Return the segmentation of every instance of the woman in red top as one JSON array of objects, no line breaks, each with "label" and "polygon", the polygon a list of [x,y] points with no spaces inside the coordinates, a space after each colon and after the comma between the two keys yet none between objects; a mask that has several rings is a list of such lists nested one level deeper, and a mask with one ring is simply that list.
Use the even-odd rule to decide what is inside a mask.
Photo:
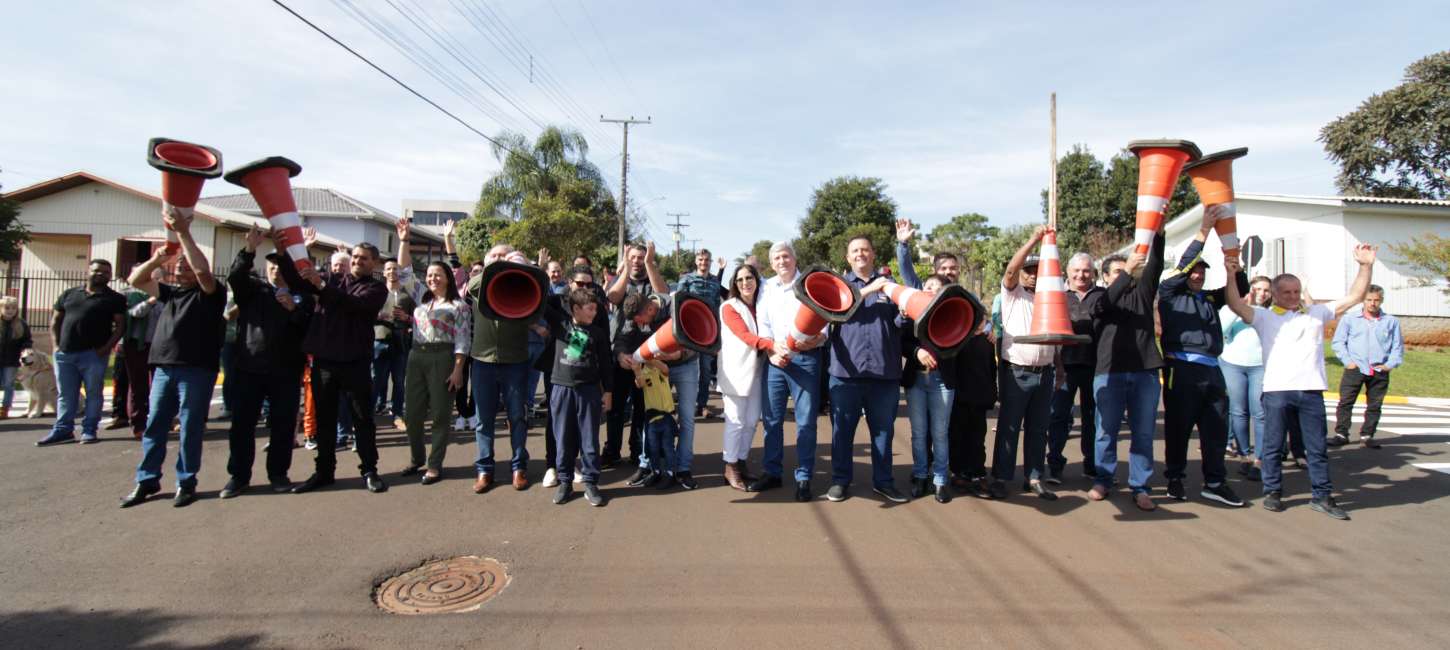
[{"label": "woman in red top", "polygon": [[760,418],[763,396],[762,378],[765,366],[763,356],[774,348],[774,341],[757,335],[755,311],[762,283],[758,270],[754,266],[742,264],[735,270],[728,289],[728,299],[720,306],[720,317],[724,325],[718,362],[719,368],[717,382],[724,405],[724,474],[731,487],[743,491],[749,481],[747,461],[752,444],[756,425]]}]

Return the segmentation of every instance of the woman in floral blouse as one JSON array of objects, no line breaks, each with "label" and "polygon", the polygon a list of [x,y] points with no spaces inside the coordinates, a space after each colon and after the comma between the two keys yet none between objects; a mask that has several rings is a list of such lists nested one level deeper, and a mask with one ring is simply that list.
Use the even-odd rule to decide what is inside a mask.
[{"label": "woman in floral blouse", "polygon": [[405,420],[411,455],[410,465],[401,472],[405,476],[415,474],[425,465],[423,427],[431,412],[432,426],[431,452],[426,457],[426,471],[421,481],[425,486],[438,482],[447,447],[453,395],[463,384],[472,335],[471,309],[459,295],[451,269],[442,262],[434,262],[427,267],[425,278],[426,292],[413,312],[413,350],[408,358],[405,382]]}]

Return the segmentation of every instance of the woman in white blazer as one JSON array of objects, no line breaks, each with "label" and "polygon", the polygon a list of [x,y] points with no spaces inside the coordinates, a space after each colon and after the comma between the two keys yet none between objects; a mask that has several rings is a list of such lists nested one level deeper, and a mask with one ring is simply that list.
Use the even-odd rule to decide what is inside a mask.
[{"label": "woman in white blazer", "polygon": [[734,272],[728,287],[728,299],[720,306],[720,316],[723,327],[718,363],[717,385],[722,395],[724,414],[723,454],[725,466],[724,475],[731,487],[743,491],[749,482],[747,460],[753,441],[756,425],[760,419],[763,397],[764,355],[774,348],[773,340],[757,336],[755,311],[762,283],[758,270],[754,266],[742,264]]}]

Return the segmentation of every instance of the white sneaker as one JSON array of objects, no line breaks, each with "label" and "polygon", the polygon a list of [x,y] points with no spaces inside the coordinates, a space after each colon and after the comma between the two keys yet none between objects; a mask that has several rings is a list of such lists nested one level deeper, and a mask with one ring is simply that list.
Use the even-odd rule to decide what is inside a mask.
[{"label": "white sneaker", "polygon": [[315,440],[308,438],[305,443],[305,449],[310,450],[316,450],[318,446]]},{"label": "white sneaker", "polygon": [[479,421],[477,417],[474,416],[467,419],[467,426],[468,430],[476,430]]},{"label": "white sneaker", "polygon": [[461,417],[456,418],[453,426],[454,430],[461,431],[466,430],[468,427],[466,418]]},{"label": "white sneaker", "polygon": [[557,487],[559,483],[556,470],[553,468],[548,468],[545,473],[542,482],[542,487],[549,488]]},{"label": "white sneaker", "polygon": [[576,470],[573,476],[573,483],[579,484],[583,483],[584,479],[582,471]]}]

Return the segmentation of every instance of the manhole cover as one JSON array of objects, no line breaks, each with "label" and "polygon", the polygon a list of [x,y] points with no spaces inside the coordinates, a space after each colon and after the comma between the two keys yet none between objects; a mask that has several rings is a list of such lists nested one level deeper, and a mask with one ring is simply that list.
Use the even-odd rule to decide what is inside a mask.
[{"label": "manhole cover", "polygon": [[465,556],[444,560],[434,561],[384,581],[376,590],[375,599],[380,608],[391,613],[411,615],[449,613],[473,611],[502,591],[508,584],[509,578],[502,564],[494,559]]}]

